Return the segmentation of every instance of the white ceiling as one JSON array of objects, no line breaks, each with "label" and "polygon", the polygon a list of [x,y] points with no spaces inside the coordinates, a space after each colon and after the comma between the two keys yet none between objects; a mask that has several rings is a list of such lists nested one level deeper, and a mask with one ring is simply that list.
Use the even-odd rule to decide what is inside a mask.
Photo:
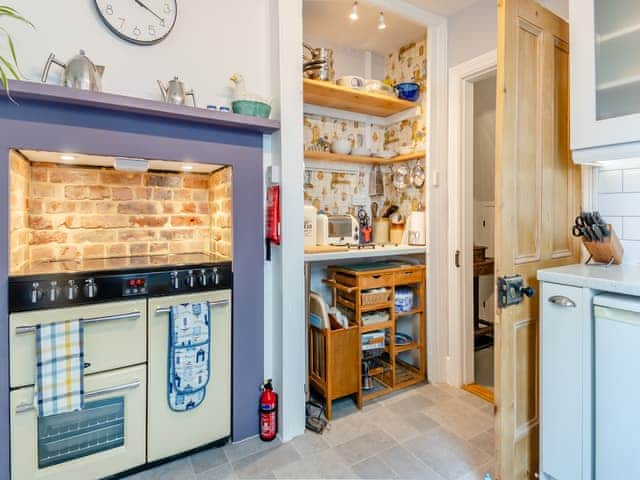
[{"label": "white ceiling", "polygon": [[[377,30],[379,12],[378,8],[369,5],[363,0],[359,1],[359,18],[356,22],[349,19],[353,0],[304,0],[303,7],[303,24],[305,40],[314,42],[313,47],[319,47],[328,46],[333,48],[337,47],[366,50],[382,55],[387,54],[406,44],[426,37],[426,29],[422,26],[390,12],[385,12],[385,21],[387,28],[383,30]],[[448,0],[442,0],[445,4]]]},{"label": "white ceiling", "polygon": [[[75,153],[61,153],[31,150],[20,150],[20,153],[31,162],[39,162],[81,166],[108,167],[114,167],[115,157],[111,157],[79,154]],[[220,168],[220,165],[207,164],[177,161],[148,160],[149,170],[164,171],[187,171],[194,173],[210,173]],[[74,157],[71,161],[60,158],[64,155],[70,155]],[[182,168],[186,165],[193,167],[189,170]]]},{"label": "white ceiling", "polygon": [[479,0],[406,0],[410,3],[422,9],[438,15],[449,16],[454,14],[464,9],[477,2]]}]

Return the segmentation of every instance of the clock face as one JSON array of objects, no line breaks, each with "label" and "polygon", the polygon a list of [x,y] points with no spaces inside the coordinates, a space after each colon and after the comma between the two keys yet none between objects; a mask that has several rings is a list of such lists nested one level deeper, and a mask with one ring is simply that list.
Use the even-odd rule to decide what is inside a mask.
[{"label": "clock face", "polygon": [[127,41],[140,45],[152,45],[166,38],[173,28],[177,17],[177,0],[95,0],[96,6],[105,24],[117,35]]}]

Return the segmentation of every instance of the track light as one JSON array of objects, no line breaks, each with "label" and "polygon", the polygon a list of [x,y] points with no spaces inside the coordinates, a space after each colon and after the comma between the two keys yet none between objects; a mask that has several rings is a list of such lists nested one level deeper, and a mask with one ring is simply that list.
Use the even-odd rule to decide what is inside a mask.
[{"label": "track light", "polygon": [[379,15],[378,28],[380,30],[384,30],[386,27],[385,19],[384,17],[384,13],[381,11]]},{"label": "track light", "polygon": [[351,12],[349,16],[349,18],[353,21],[359,20],[357,19],[359,18],[358,11],[358,2],[354,0]]}]

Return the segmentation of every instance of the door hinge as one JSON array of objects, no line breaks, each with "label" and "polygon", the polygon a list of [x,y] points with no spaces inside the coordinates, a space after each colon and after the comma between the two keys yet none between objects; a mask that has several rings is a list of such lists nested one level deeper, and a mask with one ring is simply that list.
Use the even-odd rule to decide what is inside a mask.
[{"label": "door hinge", "polygon": [[454,261],[456,269],[461,267],[460,259],[461,255],[461,251],[460,250],[456,250],[455,253]]},{"label": "door hinge", "polygon": [[514,275],[510,276],[499,277],[497,282],[498,296],[497,302],[499,308],[505,308],[509,306],[520,304],[526,295],[529,299],[535,295],[535,290],[531,286],[524,287],[524,278],[520,275]]}]

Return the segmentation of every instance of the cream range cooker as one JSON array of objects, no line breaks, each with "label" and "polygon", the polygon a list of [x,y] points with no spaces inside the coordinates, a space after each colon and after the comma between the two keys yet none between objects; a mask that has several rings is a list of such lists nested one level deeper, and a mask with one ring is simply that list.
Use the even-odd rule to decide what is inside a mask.
[{"label": "cream range cooker", "polygon": [[[83,262],[53,262],[28,265],[23,271],[9,279],[11,470],[12,480],[84,480],[101,478],[141,467],[209,444],[224,443],[230,435],[231,413],[231,303],[232,271],[230,262],[204,253],[88,260]],[[84,329],[84,370],[85,408],[80,411],[39,418],[34,405],[34,385],[36,366],[35,325],[81,318]],[[211,375],[204,401],[197,408],[183,412],[170,410],[167,399],[169,315],[171,305],[205,301],[209,303],[211,315]]]}]

